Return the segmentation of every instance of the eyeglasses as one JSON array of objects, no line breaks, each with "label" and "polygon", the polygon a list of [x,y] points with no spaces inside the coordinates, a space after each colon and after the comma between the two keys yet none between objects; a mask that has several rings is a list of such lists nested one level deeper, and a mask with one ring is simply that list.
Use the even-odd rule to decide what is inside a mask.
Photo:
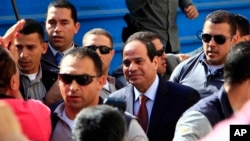
[{"label": "eyeglasses", "polygon": [[231,38],[231,36],[229,37],[227,37],[223,35],[216,35],[206,34],[202,34],[201,39],[206,43],[210,42],[213,36],[215,43],[216,41],[216,43],[221,45],[225,43],[227,39]]},{"label": "eyeglasses", "polygon": [[59,79],[63,81],[63,83],[67,84],[71,84],[74,79],[79,85],[84,86],[85,86],[91,83],[92,82],[94,77],[99,77],[97,76],[93,76],[86,74],[77,75],[67,74],[58,74],[59,78]]},{"label": "eyeglasses", "polygon": [[165,48],[164,47],[160,50],[157,50],[156,52],[156,56],[161,57],[164,53]]},{"label": "eyeglasses", "polygon": [[97,50],[95,49],[99,49],[100,53],[103,54],[109,54],[112,49],[112,48],[105,46],[101,46],[89,45],[91,46],[86,46],[86,47],[95,51]]}]

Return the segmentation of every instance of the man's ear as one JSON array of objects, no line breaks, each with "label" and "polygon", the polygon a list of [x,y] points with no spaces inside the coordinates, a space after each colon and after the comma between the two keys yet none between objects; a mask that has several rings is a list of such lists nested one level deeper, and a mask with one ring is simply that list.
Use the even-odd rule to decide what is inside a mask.
[{"label": "man's ear", "polygon": [[232,40],[233,44],[237,44],[240,38],[238,35],[233,35]]},{"label": "man's ear", "polygon": [[48,43],[44,42],[42,45],[42,54],[45,54],[47,51],[48,47]]},{"label": "man's ear", "polygon": [[10,79],[9,89],[12,91],[14,91],[19,90],[19,86],[21,85],[19,85],[20,83],[18,79],[17,79],[15,75],[17,74],[13,75],[12,75]]},{"label": "man's ear", "polygon": [[152,61],[153,65],[153,66],[157,71],[158,68],[158,64],[159,66],[158,62],[159,64],[157,57],[158,56],[155,56]]},{"label": "man's ear", "polygon": [[107,77],[103,75],[99,77],[98,80],[98,89],[100,90],[104,87],[102,86],[106,84]]},{"label": "man's ear", "polygon": [[20,92],[19,87],[20,87],[19,72],[18,74],[12,75],[10,79],[9,86],[9,87],[6,94],[13,97],[18,98],[23,98]]},{"label": "man's ear", "polygon": [[76,22],[75,25],[75,34],[77,34],[80,28],[80,22]]}]

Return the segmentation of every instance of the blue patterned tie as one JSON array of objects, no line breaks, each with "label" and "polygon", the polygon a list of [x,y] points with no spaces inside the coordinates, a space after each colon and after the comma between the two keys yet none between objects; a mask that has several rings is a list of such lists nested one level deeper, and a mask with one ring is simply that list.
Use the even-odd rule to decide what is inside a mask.
[{"label": "blue patterned tie", "polygon": [[55,58],[56,56],[56,63],[58,67],[60,64],[61,58],[63,57],[63,53],[59,52],[57,52]]}]

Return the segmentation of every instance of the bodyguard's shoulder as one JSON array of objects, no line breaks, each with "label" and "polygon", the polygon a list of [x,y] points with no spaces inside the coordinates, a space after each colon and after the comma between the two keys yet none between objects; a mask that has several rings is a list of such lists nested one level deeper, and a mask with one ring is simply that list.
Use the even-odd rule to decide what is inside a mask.
[{"label": "bodyguard's shoulder", "polygon": [[169,81],[167,81],[167,85],[168,84],[170,88],[175,88],[177,92],[178,91],[182,90],[194,92],[197,91],[193,88],[189,86],[184,85],[177,83]]},{"label": "bodyguard's shoulder", "polygon": [[116,98],[121,97],[127,97],[125,96],[129,94],[133,92],[131,91],[133,87],[132,85],[128,85],[110,94],[109,97],[118,97]]}]

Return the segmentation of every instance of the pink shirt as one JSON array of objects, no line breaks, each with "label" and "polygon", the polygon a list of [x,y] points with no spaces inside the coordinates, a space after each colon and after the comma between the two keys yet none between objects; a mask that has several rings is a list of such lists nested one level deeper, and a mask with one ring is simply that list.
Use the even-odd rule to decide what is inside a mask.
[{"label": "pink shirt", "polygon": [[44,141],[50,141],[51,129],[50,109],[48,107],[38,100],[31,100],[25,101],[22,99],[1,99],[1,101],[4,101],[10,105],[17,117],[22,128],[23,133],[24,133],[29,140]]}]

